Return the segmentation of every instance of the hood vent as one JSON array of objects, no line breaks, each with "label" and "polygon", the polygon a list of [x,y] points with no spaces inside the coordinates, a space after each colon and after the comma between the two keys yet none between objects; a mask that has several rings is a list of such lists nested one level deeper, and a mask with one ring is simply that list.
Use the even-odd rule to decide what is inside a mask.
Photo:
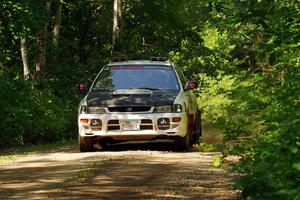
[{"label": "hood vent", "polygon": [[146,94],[150,95],[154,93],[150,90],[144,89],[120,89],[113,92],[114,95],[135,95]]}]

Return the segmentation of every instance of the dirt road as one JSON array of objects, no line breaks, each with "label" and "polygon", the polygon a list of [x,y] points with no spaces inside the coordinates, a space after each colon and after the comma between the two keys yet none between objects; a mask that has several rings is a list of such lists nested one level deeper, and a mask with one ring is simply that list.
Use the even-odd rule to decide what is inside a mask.
[{"label": "dirt road", "polygon": [[237,199],[237,191],[231,190],[232,179],[235,177],[222,169],[215,168],[211,166],[211,162],[215,153],[188,152],[185,153],[169,151],[173,148],[171,144],[143,143],[125,144],[111,146],[105,151],[101,151],[90,153],[81,153],[74,147],[56,150],[51,152],[23,157],[16,160],[4,163],[0,163],[0,199],[118,199],[214,199],[218,200]]}]

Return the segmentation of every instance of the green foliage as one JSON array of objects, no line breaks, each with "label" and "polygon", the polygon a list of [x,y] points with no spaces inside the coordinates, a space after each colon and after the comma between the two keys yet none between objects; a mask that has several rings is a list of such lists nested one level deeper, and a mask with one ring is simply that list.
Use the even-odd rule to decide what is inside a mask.
[{"label": "green foliage", "polygon": [[0,122],[1,132],[0,137],[1,147],[4,147],[37,143],[53,142],[64,138],[69,137],[67,131],[70,126],[75,124],[70,121],[74,119],[74,110],[68,106],[67,102],[62,102],[54,96],[48,88],[40,89],[41,85],[33,82],[27,82],[16,80],[11,82],[1,79],[0,82],[0,95],[6,98],[1,98],[1,103],[2,107],[0,117]]},{"label": "green foliage", "polygon": [[[269,1],[265,0],[239,0],[231,1],[215,0],[165,1],[141,0],[123,1],[121,51],[112,53],[111,34],[112,26],[113,0],[63,0],[63,8],[60,39],[57,47],[52,41],[53,15],[56,7],[52,4],[50,13],[46,11],[45,4],[54,2],[49,0],[37,1],[3,0],[0,6],[0,78],[0,93],[1,97],[0,124],[0,145],[7,146],[53,141],[75,136],[76,110],[77,104],[84,94],[80,94],[76,89],[79,82],[90,83],[105,63],[109,62],[113,54],[119,55],[126,54],[132,59],[147,59],[151,56],[166,56],[182,69],[189,79],[199,81],[201,87],[196,90],[199,105],[203,110],[203,126],[221,129],[226,140],[234,140],[235,147],[232,152],[244,157],[236,169],[245,174],[238,182],[237,187],[243,190],[243,197],[247,199],[299,199],[299,154],[300,84],[299,21],[300,17],[299,2],[292,0]],[[20,81],[22,70],[22,62],[19,54],[21,38],[27,38],[31,79],[35,78],[34,67],[37,51],[36,38],[47,21],[48,26],[46,38],[46,71],[39,80]],[[201,144],[199,148],[205,150],[211,147]]]},{"label": "green foliage", "polygon": [[[244,135],[248,135],[251,139],[238,145],[235,152],[244,155],[244,159],[239,165],[238,169],[247,174],[240,179],[238,186],[243,188],[243,195],[251,197],[255,199],[298,199],[299,189],[298,185],[300,184],[299,173],[295,167],[299,161],[299,140],[300,136],[299,127],[299,107],[298,103],[299,95],[299,64],[293,65],[286,63],[287,69],[285,72],[286,79],[282,80],[281,73],[276,70],[265,74],[261,73],[252,75],[238,87],[232,98],[236,99],[236,103],[231,105],[231,122],[227,128],[230,137]],[[238,113],[240,119],[238,123],[233,120],[237,114],[234,113]],[[280,71],[282,69],[278,66]]]},{"label": "green foliage", "polygon": [[300,85],[299,56],[299,47],[298,43],[299,35],[295,28],[299,22],[299,8],[294,1],[236,1],[231,4],[224,5],[218,4],[221,8],[223,21],[223,31],[227,30],[231,33],[228,41],[236,46],[230,53],[234,59],[238,59],[240,70],[233,74],[234,80],[231,90],[222,92],[230,101],[219,117],[222,126],[225,130],[225,139],[237,139],[233,152],[243,156],[242,160],[235,168],[244,174],[237,183],[237,187],[243,190],[243,197],[249,199],[299,199],[300,187],[299,172],[297,168],[299,161],[299,139],[300,135],[299,128],[299,89]]},{"label": "green foliage", "polygon": [[204,76],[206,75],[201,75],[201,80],[204,87],[201,91],[200,96],[199,94],[198,102],[204,112],[203,113],[203,121],[204,125],[209,124],[221,129],[224,125],[226,119],[229,114],[226,109],[232,102],[230,95],[232,90],[235,90],[233,85],[235,81],[235,77],[231,75],[227,75],[219,76],[215,78]]},{"label": "green foliage", "polygon": [[214,155],[213,159],[212,164],[214,167],[220,167],[222,164],[224,159],[222,155]]},{"label": "green foliage", "polygon": [[300,145],[300,137],[299,132],[300,124],[298,119],[293,122],[286,124],[277,131],[277,133],[271,132],[267,132],[268,136],[259,136],[255,142],[255,147],[251,154],[244,158],[237,167],[240,171],[249,174],[240,178],[236,185],[238,187],[243,187],[243,196],[250,196],[254,199],[299,199],[300,186],[300,176],[299,178],[300,171],[299,167],[300,159],[299,153]]},{"label": "green foliage", "polygon": [[202,142],[198,144],[195,144],[193,147],[193,148],[198,151],[205,152],[215,152],[222,151],[224,148],[225,147],[219,144],[209,144]]}]

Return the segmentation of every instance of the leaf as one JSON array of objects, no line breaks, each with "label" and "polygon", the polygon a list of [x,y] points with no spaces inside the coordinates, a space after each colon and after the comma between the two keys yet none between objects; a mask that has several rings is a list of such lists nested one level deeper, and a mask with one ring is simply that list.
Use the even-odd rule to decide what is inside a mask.
[{"label": "leaf", "polygon": [[300,162],[293,164],[293,168],[294,168],[299,171],[300,171]]},{"label": "leaf", "polygon": [[215,155],[213,158],[212,165],[215,167],[220,167],[222,164],[224,159],[222,155]]}]

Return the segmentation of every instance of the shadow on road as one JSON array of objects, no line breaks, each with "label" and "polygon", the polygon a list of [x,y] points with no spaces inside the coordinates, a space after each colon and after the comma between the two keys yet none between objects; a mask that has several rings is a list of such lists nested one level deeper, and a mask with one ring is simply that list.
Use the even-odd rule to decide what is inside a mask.
[{"label": "shadow on road", "polygon": [[100,151],[144,151],[163,151],[178,152],[178,149],[174,143],[175,142],[169,141],[151,141],[143,142],[145,141],[141,141],[139,142],[128,142],[120,143],[109,145],[102,150],[97,150]]}]

